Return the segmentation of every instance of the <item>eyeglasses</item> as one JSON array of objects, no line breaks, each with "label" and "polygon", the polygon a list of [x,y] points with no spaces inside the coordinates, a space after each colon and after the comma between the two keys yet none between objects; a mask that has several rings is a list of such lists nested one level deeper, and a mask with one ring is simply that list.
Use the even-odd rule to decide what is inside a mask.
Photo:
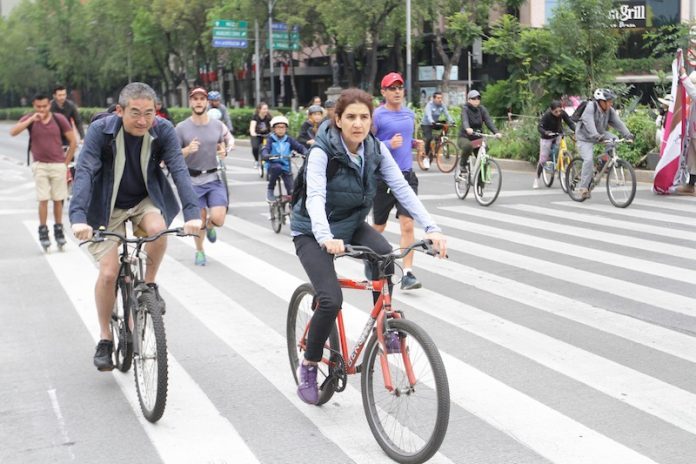
[{"label": "eyeglasses", "polygon": [[404,86],[402,85],[400,86],[390,86],[385,88],[385,90],[392,91],[400,91],[404,89]]},{"label": "eyeglasses", "polygon": [[130,118],[138,120],[144,117],[146,120],[150,120],[154,118],[155,114],[154,110],[149,110],[143,113],[139,111],[135,110],[130,110],[126,113]]},{"label": "eyeglasses", "polygon": [[481,97],[479,96],[475,97],[470,98],[470,100],[481,100]]}]

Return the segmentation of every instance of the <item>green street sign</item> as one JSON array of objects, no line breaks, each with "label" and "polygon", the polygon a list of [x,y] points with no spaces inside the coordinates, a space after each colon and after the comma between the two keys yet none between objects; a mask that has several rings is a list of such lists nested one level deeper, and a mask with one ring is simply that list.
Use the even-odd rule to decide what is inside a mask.
[{"label": "green street sign", "polygon": [[[274,37],[273,44],[273,50],[283,50],[287,51],[294,50],[300,50],[300,46],[299,43],[292,43],[285,40],[277,40],[276,41]],[[268,47],[268,41],[267,44]]]},{"label": "green street sign", "polygon": [[247,38],[248,36],[248,30],[239,30],[227,28],[221,28],[217,27],[213,29],[212,38]]},{"label": "green street sign", "polygon": [[299,42],[299,32],[290,32],[292,33],[284,32],[275,32],[274,30],[273,35],[273,39],[288,41]]},{"label": "green street sign", "polygon": [[215,28],[223,28],[244,29],[248,29],[248,21],[240,20],[239,21],[235,20],[215,20],[213,24]]}]

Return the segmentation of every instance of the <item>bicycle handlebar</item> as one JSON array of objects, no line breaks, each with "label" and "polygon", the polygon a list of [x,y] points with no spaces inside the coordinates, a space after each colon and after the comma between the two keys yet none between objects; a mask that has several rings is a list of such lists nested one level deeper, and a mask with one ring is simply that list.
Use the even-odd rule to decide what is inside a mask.
[{"label": "bicycle handlebar", "polygon": [[474,135],[486,138],[496,138],[496,134],[488,134],[477,131],[473,131],[471,135]]},{"label": "bicycle handlebar", "polygon": [[382,260],[387,259],[394,260],[403,258],[413,250],[420,251],[432,256],[438,256],[439,252],[434,249],[432,240],[428,239],[425,239],[418,241],[405,248],[399,253],[392,251],[386,254],[380,254],[366,246],[361,246],[345,245],[345,253],[335,256],[340,257],[346,256],[349,257],[362,259],[365,258],[376,260]]},{"label": "bicycle handlebar", "polygon": [[194,234],[186,234],[182,226],[178,228],[166,229],[152,236],[144,237],[137,237],[129,238],[121,234],[104,230],[97,230],[91,239],[82,242],[78,245],[81,246],[87,243],[94,243],[103,242],[108,237],[116,237],[121,243],[138,244],[146,243],[154,241],[166,234],[175,234],[180,237],[191,236],[197,236]]}]

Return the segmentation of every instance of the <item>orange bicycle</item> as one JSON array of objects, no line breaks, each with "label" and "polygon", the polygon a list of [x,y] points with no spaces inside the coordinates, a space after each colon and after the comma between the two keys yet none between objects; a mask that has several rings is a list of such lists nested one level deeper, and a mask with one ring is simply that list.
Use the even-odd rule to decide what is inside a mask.
[{"label": "orange bicycle", "polygon": [[[380,296],[371,311],[369,317],[352,350],[348,347],[342,311],[338,312],[336,323],[324,348],[322,359],[318,367],[319,405],[326,403],[336,393],[346,389],[348,375],[361,373],[361,387],[364,410],[371,430],[377,442],[389,457],[400,463],[423,463],[437,452],[445,436],[449,422],[450,402],[448,381],[444,365],[438,350],[428,333],[392,307],[388,283],[391,276],[385,274],[385,269],[414,249],[435,256],[431,240],[422,240],[398,252],[381,255],[367,247],[347,246],[345,256],[361,259],[378,266],[379,276],[377,280],[361,281],[339,278],[341,288],[379,292]],[[314,288],[309,284],[303,284],[296,289],[290,301],[287,320],[287,343],[291,369],[298,383],[296,370],[305,350],[309,325],[313,312],[318,306]]]},{"label": "orange bicycle", "polygon": [[434,158],[441,172],[448,173],[452,171],[456,165],[458,157],[458,152],[456,144],[448,138],[448,131],[456,126],[454,124],[442,123],[435,123],[432,130],[440,130],[440,134],[431,141],[429,146],[425,151],[419,150],[417,158],[417,162],[421,170],[427,171],[432,164]]}]

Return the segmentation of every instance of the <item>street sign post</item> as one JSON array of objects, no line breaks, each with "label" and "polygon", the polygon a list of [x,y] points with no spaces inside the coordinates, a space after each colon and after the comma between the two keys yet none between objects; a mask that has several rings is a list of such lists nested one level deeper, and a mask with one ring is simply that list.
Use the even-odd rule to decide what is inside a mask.
[{"label": "street sign post", "polygon": [[[299,30],[298,26],[294,26],[291,28],[285,23],[273,23],[273,39],[272,48],[277,50],[290,51],[296,51],[300,49],[299,40]],[[267,48],[271,45],[269,41],[267,41]]]}]

